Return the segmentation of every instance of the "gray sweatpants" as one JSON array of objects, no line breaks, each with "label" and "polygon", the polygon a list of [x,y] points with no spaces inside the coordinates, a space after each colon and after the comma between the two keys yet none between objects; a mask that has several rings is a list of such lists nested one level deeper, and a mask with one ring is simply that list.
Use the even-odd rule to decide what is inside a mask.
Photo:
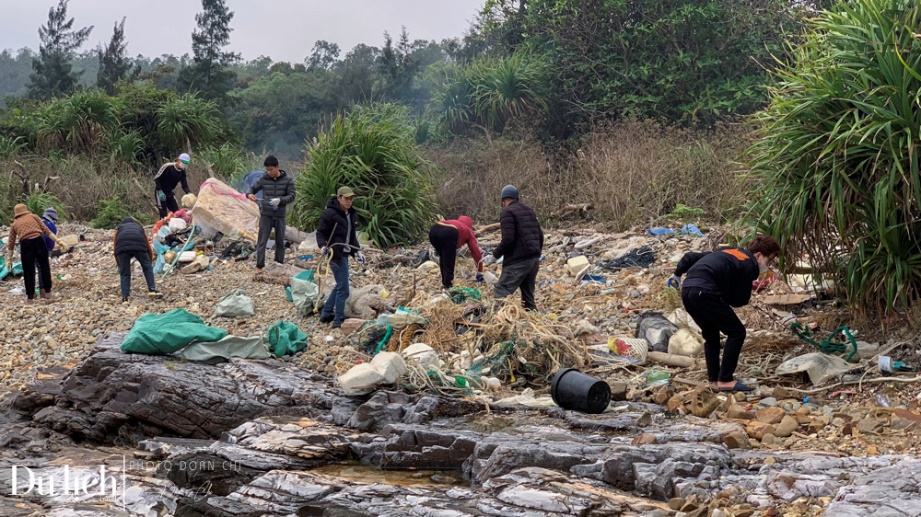
[{"label": "gray sweatpants", "polygon": [[284,242],[284,238],[286,226],[286,221],[284,217],[277,217],[261,215],[259,221],[258,238],[256,252],[256,267],[261,268],[265,267],[266,247],[271,233],[274,228],[275,234],[275,262],[280,263],[284,263],[285,251]]},{"label": "gray sweatpants", "polygon": [[524,308],[530,310],[537,310],[535,299],[535,289],[536,279],[540,263],[540,257],[531,259],[525,260],[509,265],[503,265],[502,272],[498,282],[495,288],[495,299],[502,299],[512,294],[520,287]]}]

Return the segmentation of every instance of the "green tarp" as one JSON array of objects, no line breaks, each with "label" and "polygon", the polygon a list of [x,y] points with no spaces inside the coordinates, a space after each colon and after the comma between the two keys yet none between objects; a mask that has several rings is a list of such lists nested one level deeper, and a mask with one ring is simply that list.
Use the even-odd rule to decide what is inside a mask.
[{"label": "green tarp", "polygon": [[232,358],[265,359],[272,357],[262,336],[249,337],[241,337],[229,335],[218,341],[193,343],[177,354],[179,358],[190,361],[203,362],[213,362]]},{"label": "green tarp", "polygon": [[23,268],[21,262],[15,262],[12,267],[12,271],[7,267],[6,263],[5,258],[0,257],[0,281],[11,275],[16,276],[23,276]]},{"label": "green tarp", "polygon": [[163,355],[173,353],[195,342],[209,342],[221,340],[228,334],[224,329],[207,326],[200,317],[191,314],[182,309],[176,309],[161,315],[153,314],[146,314],[137,319],[120,347],[123,352],[153,355]]},{"label": "green tarp", "polygon": [[282,357],[286,355],[292,355],[306,348],[308,336],[295,325],[289,322],[280,321],[269,329],[268,336],[269,348],[276,357]]}]

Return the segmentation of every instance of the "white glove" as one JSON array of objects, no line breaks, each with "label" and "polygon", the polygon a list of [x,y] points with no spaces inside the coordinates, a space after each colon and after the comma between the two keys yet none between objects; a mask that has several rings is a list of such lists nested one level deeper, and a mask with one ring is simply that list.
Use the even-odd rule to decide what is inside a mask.
[{"label": "white glove", "polygon": [[272,198],[269,202],[270,205],[276,207],[280,205],[280,198]]},{"label": "white glove", "polygon": [[330,249],[326,246],[324,246],[320,248],[320,250],[321,254],[325,256],[329,255],[330,251]]},{"label": "white glove", "polygon": [[366,258],[363,253],[360,251],[356,253],[355,258],[359,263],[364,264],[366,263]]},{"label": "white glove", "polygon": [[486,266],[488,266],[496,262],[497,259],[492,255],[487,255],[484,259],[483,257],[482,263]]}]

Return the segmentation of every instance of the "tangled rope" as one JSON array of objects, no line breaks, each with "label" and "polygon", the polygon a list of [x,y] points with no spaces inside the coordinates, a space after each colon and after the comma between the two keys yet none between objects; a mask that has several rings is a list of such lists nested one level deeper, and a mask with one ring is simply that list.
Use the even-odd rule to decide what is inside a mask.
[{"label": "tangled rope", "polygon": [[822,352],[828,354],[843,354],[847,352],[848,347],[847,343],[836,342],[832,340],[839,332],[843,333],[850,342],[851,350],[846,359],[847,362],[851,362],[852,358],[857,354],[858,347],[856,341],[849,331],[848,327],[843,325],[838,327],[835,331],[831,332],[825,340],[821,342],[816,341],[812,337],[811,331],[798,322],[795,322],[790,325],[790,330],[799,338],[805,342],[817,348]]}]

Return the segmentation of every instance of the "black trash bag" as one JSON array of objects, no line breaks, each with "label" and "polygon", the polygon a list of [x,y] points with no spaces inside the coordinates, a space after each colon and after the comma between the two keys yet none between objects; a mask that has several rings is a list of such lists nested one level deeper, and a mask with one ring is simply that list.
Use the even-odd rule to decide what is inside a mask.
[{"label": "black trash bag", "polygon": [[662,313],[656,312],[646,312],[641,314],[636,328],[635,337],[646,339],[649,344],[649,351],[662,352],[667,353],[669,341],[671,337],[679,328],[669,321]]},{"label": "black trash bag", "polygon": [[654,263],[656,259],[656,255],[649,245],[643,245],[642,247],[632,250],[625,255],[616,259],[599,264],[603,269],[610,270],[617,270],[632,267],[648,267]]},{"label": "black trash bag", "polygon": [[418,255],[415,262],[415,268],[426,262],[431,261],[431,255],[429,250],[422,250]]}]

